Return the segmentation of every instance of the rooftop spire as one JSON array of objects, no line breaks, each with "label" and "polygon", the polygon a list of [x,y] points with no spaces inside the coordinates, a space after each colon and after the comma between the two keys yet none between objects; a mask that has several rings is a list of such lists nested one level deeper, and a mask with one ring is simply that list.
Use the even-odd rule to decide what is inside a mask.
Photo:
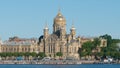
[{"label": "rooftop spire", "polygon": [[62,16],[60,7],[58,10],[58,16]]},{"label": "rooftop spire", "polygon": [[75,29],[74,25],[74,21],[72,21],[72,28],[70,29]]},{"label": "rooftop spire", "polygon": [[62,12],[61,11],[60,7],[58,10],[58,13]]}]

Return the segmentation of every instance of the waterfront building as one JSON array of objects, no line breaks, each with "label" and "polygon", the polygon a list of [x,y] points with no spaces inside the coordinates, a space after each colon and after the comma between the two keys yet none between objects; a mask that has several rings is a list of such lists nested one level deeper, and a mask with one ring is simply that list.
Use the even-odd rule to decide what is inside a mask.
[{"label": "waterfront building", "polygon": [[62,58],[63,57],[64,58],[69,57],[73,57],[77,59],[79,59],[78,49],[81,48],[80,37],[76,37],[76,29],[73,24],[70,30],[70,32],[71,33],[67,34],[66,29],[66,20],[64,16],[62,15],[60,11],[59,11],[55,18],[54,17],[53,24],[53,32],[51,35],[49,32],[49,28],[46,26],[44,29],[43,35],[44,33],[44,35],[39,38],[39,43],[38,47],[39,45],[42,49],[43,46],[43,53],[44,51],[46,55],[51,57],[55,57],[57,52],[62,52],[63,54]]},{"label": "waterfront building", "polygon": [[11,37],[10,39],[9,37],[9,40],[2,42],[4,43],[0,45],[0,52],[35,52],[37,44],[37,40],[33,38],[34,39],[28,39],[15,37]]},{"label": "waterfront building", "polygon": [[[89,41],[93,41],[95,39],[91,38],[85,38],[78,36],[77,38],[76,33],[76,29],[73,24],[71,27],[70,32],[71,33],[67,34],[66,27],[66,20],[65,18],[60,11],[59,11],[55,18],[54,17],[53,24],[53,30],[52,34],[50,34],[48,26],[46,25],[44,29],[43,30],[43,34],[44,35],[40,36],[39,40],[33,39],[26,39],[15,37],[9,38],[9,40],[4,42],[2,43],[4,44],[0,44],[0,52],[37,52],[35,53],[43,52],[47,55],[46,56],[53,58],[57,58],[56,53],[60,52],[64,54],[63,55],[61,58],[65,59],[67,57],[72,57],[76,59],[79,59],[80,55],[79,57],[78,51],[81,47],[82,49],[82,44],[85,42]],[[104,47],[107,45],[107,41],[105,39],[101,39],[101,45],[99,46]],[[99,47],[98,50],[99,51],[100,51]]]}]

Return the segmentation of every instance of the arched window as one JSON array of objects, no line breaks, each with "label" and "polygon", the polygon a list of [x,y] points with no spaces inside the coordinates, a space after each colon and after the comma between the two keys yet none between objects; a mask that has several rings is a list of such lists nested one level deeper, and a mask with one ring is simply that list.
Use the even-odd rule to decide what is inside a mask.
[{"label": "arched window", "polygon": [[14,48],[14,52],[16,52],[16,48]]},{"label": "arched window", "polygon": [[24,48],[22,48],[23,53],[24,52]]},{"label": "arched window", "polygon": [[9,48],[10,53],[11,52],[11,48]]},{"label": "arched window", "polygon": [[6,53],[8,51],[6,47]]},{"label": "arched window", "polygon": [[12,47],[11,49],[12,53],[14,51]]},{"label": "arched window", "polygon": [[33,53],[35,51],[34,47],[33,49]]},{"label": "arched window", "polygon": [[17,52],[19,52],[19,48],[17,48]]},{"label": "arched window", "polygon": [[4,53],[4,48],[2,49],[3,51]]},{"label": "arched window", "polygon": [[29,48],[29,51],[31,51],[31,48]]},{"label": "arched window", "polygon": [[27,48],[25,48],[25,51],[27,51]]}]

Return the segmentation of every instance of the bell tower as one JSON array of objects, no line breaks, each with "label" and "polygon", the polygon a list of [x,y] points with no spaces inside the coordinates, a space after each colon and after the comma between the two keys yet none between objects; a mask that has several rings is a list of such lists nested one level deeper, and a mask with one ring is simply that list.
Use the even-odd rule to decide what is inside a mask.
[{"label": "bell tower", "polygon": [[49,30],[47,24],[46,25],[44,29],[44,39],[46,39],[49,35]]},{"label": "bell tower", "polygon": [[70,32],[72,39],[75,39],[76,35],[76,29],[72,23],[72,28],[70,29],[71,33]]}]

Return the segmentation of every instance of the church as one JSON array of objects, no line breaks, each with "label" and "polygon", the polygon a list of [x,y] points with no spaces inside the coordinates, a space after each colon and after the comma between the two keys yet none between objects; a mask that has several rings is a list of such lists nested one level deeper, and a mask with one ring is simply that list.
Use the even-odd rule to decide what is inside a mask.
[{"label": "church", "polygon": [[[26,53],[27,52],[37,52],[35,53],[43,52],[45,53],[47,57],[56,58],[60,58],[55,54],[60,53],[64,54],[60,57],[64,59],[68,57],[71,57],[75,59],[79,59],[80,57],[78,53],[79,49],[82,48],[82,44],[85,42],[89,41],[93,41],[94,38],[87,38],[79,37],[81,36],[76,37],[76,29],[73,24],[71,27],[70,32],[71,33],[67,34],[66,29],[66,20],[65,18],[60,11],[59,11],[53,21],[53,30],[52,34],[50,34],[48,26],[46,25],[44,29],[43,30],[43,35],[40,36],[39,40],[37,40],[34,38],[28,39],[24,38],[14,37],[8,38],[10,39],[2,43],[0,41],[0,53],[4,53],[5,51],[5,53],[10,52],[14,53],[17,52],[21,53],[22,52]],[[107,43],[107,40],[105,39],[101,39],[101,41],[100,47],[98,47],[97,53],[98,52],[100,52],[100,48],[101,47],[106,47]]]},{"label": "church", "polygon": [[67,34],[66,29],[66,20],[65,18],[60,11],[59,11],[55,18],[54,17],[53,24],[53,33],[51,34],[49,34],[49,29],[47,25],[46,26],[44,29],[44,35],[39,38],[39,46],[43,46],[43,53],[44,51],[46,55],[50,57],[54,57],[53,58],[55,57],[57,52],[59,52],[63,53],[62,59],[63,58],[70,57],[74,57],[75,59],[79,59],[78,49],[81,48],[80,37],[76,37],[76,29],[72,24],[71,30],[70,28],[70,32],[71,33]]}]

